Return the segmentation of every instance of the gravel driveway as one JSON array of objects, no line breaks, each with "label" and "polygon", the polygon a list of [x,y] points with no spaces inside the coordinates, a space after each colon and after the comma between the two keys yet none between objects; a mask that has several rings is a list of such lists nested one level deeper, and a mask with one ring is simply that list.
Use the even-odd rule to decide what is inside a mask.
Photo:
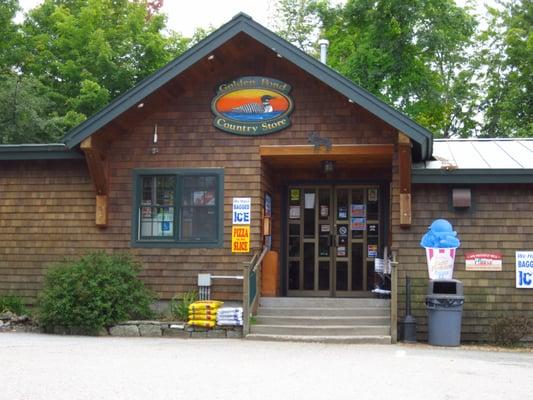
[{"label": "gravel driveway", "polygon": [[419,399],[424,400],[447,399],[489,400],[532,399],[533,353],[478,351],[459,348],[447,349],[418,345],[345,345],[255,342],[243,340],[87,337],[59,336],[2,332],[0,336],[0,400],[125,399],[275,399],[279,400],[298,399]]}]

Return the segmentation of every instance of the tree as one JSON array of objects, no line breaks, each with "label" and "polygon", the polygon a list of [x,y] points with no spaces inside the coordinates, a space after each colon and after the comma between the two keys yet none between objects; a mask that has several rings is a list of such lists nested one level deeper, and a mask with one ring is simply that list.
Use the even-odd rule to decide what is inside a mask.
[{"label": "tree", "polygon": [[70,111],[61,116],[57,112],[57,106],[51,98],[49,90],[38,80],[30,76],[17,75],[16,73],[0,74],[0,143],[31,143],[58,142],[65,130],[75,126],[83,120],[83,115]]},{"label": "tree", "polygon": [[160,15],[154,15],[148,20],[145,2],[121,0],[46,0],[43,4],[29,13],[28,19],[24,22],[23,29],[28,47],[37,51],[30,53],[21,67],[24,72],[35,76],[55,92],[59,105],[88,117],[113,99],[162,66],[184,49],[186,42],[175,36],[167,38],[161,33],[165,26],[165,18]]},{"label": "tree", "polygon": [[345,6],[332,7],[325,3],[319,3],[318,7],[326,36],[330,41],[329,64],[340,72],[382,99],[398,108],[438,135],[448,137],[456,135],[467,136],[475,125],[473,117],[478,98],[473,69],[469,62],[476,22],[466,9],[457,6],[453,0],[349,0]]},{"label": "tree", "polygon": [[0,74],[9,72],[15,64],[19,53],[20,37],[20,33],[17,26],[14,21],[15,14],[20,10],[18,0],[3,0],[0,4]]},{"label": "tree", "polygon": [[277,34],[302,50],[315,57],[318,55],[317,43],[320,30],[320,19],[318,15],[317,4],[317,0],[278,0],[275,2],[274,17],[274,25]]},{"label": "tree", "polygon": [[[45,0],[41,5],[30,11],[19,29],[13,22],[13,17],[18,9],[18,1],[8,0],[0,6],[0,22],[7,21],[0,28],[4,36],[15,35],[14,39],[8,43],[0,42],[0,72],[13,71],[0,88],[5,97],[1,98],[2,110],[18,110],[14,114],[9,112],[0,124],[0,141],[4,143],[57,141],[65,132],[108,104],[113,99],[161,67],[185,50],[189,41],[176,33],[164,34],[166,20],[164,15],[157,14],[157,2],[148,3],[144,0]],[[31,115],[35,120],[35,126],[29,127],[25,119]],[[9,57],[2,57],[5,52]]]},{"label": "tree", "polygon": [[533,3],[529,1],[508,0],[500,2],[500,9],[494,8],[489,9],[491,17],[489,27],[483,34],[481,38],[487,44],[482,56],[482,61],[486,69],[485,77],[487,86],[486,96],[482,106],[485,121],[482,131],[482,135],[490,137],[524,136],[533,137]]}]

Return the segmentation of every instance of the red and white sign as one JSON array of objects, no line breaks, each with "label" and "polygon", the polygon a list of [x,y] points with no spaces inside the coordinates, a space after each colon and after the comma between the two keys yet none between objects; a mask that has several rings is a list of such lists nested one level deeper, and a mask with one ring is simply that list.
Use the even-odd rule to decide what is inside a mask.
[{"label": "red and white sign", "polygon": [[456,252],[456,248],[425,248],[426,252],[429,278],[433,280],[438,279],[453,279],[454,262]]},{"label": "red and white sign", "polygon": [[501,252],[469,252],[465,253],[465,262],[467,271],[502,271],[502,256]]}]

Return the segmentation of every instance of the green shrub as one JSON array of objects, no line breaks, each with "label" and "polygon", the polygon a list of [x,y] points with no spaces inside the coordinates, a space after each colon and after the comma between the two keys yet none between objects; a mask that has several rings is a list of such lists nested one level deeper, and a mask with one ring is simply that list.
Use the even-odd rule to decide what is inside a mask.
[{"label": "green shrub", "polygon": [[496,320],[493,326],[494,334],[496,343],[507,346],[512,346],[518,344],[521,339],[528,333],[529,322],[528,318],[520,316],[504,316]]},{"label": "green shrub", "polygon": [[137,277],[140,270],[140,264],[134,261],[132,257],[126,254],[115,254],[109,255],[102,252],[96,252],[87,255],[75,261],[64,263],[50,269],[45,276],[44,287],[39,297],[38,319],[42,326],[48,330],[57,327],[70,331],[94,334],[104,327],[112,325],[124,320],[150,318],[153,314],[150,308],[154,296],[145,288],[143,282]]},{"label": "green shrub", "polygon": [[20,315],[28,315],[28,310],[23,303],[22,299],[18,296],[14,295],[0,295],[0,313],[3,312],[9,311],[15,314]]},{"label": "green shrub", "polygon": [[170,309],[171,315],[181,321],[187,321],[188,317],[188,313],[189,305],[197,300],[198,300],[198,293],[195,291],[190,291],[186,293],[181,297],[174,296],[170,303]]}]

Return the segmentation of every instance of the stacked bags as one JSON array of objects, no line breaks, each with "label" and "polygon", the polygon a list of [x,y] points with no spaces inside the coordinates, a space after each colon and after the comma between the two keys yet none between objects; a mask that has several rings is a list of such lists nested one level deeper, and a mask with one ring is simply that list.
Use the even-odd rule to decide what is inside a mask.
[{"label": "stacked bags", "polygon": [[224,302],[219,301],[211,300],[206,300],[204,301],[197,301],[189,305],[188,314],[188,325],[207,328],[212,328],[216,325],[217,317],[217,312]]},{"label": "stacked bags", "polygon": [[226,307],[224,308],[220,308],[217,313],[217,325],[222,326],[243,326],[243,307]]}]

